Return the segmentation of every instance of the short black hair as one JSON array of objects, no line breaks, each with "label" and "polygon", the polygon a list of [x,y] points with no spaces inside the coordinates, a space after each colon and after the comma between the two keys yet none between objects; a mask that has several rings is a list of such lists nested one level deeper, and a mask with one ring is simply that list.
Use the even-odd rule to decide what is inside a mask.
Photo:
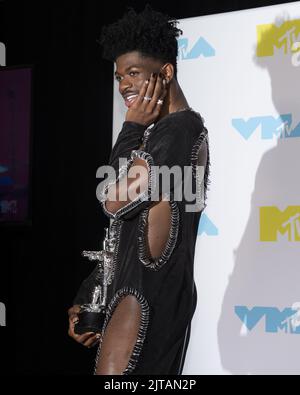
[{"label": "short black hair", "polygon": [[177,74],[177,63],[178,47],[177,38],[182,34],[181,30],[177,28],[178,21],[169,17],[169,16],[160,12],[153,10],[151,6],[147,4],[142,12],[138,13],[132,8],[129,8],[122,18],[116,22],[102,28],[101,34],[99,42],[102,47],[102,57],[107,60],[114,61],[120,56],[129,52],[136,51],[140,52],[142,56],[148,56],[166,63],[171,63],[174,67],[175,78]]}]

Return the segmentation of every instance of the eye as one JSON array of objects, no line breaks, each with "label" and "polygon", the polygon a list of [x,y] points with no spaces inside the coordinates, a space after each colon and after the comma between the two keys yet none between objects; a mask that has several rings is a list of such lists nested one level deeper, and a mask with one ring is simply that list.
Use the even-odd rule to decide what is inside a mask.
[{"label": "eye", "polygon": [[129,74],[131,77],[134,77],[138,75],[139,73],[136,71],[130,71]]},{"label": "eye", "polygon": [[122,80],[121,76],[117,75],[115,75],[115,78],[117,82],[120,82]]}]

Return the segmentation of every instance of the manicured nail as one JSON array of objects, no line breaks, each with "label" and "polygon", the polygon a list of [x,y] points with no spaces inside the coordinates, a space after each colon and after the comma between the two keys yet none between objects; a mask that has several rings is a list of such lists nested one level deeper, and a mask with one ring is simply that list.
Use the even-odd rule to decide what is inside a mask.
[{"label": "manicured nail", "polygon": [[148,79],[144,82],[147,84],[149,84],[149,79]]},{"label": "manicured nail", "polygon": [[152,73],[152,77],[155,78],[157,77],[157,73]]}]

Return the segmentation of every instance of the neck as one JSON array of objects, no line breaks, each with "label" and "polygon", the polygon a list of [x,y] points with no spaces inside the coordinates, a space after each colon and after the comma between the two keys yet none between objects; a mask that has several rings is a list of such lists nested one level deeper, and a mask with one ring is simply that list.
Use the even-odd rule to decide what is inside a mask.
[{"label": "neck", "polygon": [[167,94],[165,98],[163,107],[160,114],[159,119],[160,119],[169,114],[183,109],[189,107],[189,105],[177,80],[173,79],[169,85]]}]

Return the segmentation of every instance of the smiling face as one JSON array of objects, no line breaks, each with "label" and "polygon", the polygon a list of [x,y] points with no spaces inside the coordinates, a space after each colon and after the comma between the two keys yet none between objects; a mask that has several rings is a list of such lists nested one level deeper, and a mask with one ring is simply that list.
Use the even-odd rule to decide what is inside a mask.
[{"label": "smiling face", "polygon": [[143,84],[146,79],[150,79],[151,73],[157,73],[161,72],[164,65],[164,63],[158,60],[148,57],[142,56],[139,52],[135,51],[124,54],[120,56],[116,59],[116,70],[115,75],[116,79],[119,83],[119,92],[123,97],[125,101],[125,106],[130,107],[138,95],[141,88]]}]

